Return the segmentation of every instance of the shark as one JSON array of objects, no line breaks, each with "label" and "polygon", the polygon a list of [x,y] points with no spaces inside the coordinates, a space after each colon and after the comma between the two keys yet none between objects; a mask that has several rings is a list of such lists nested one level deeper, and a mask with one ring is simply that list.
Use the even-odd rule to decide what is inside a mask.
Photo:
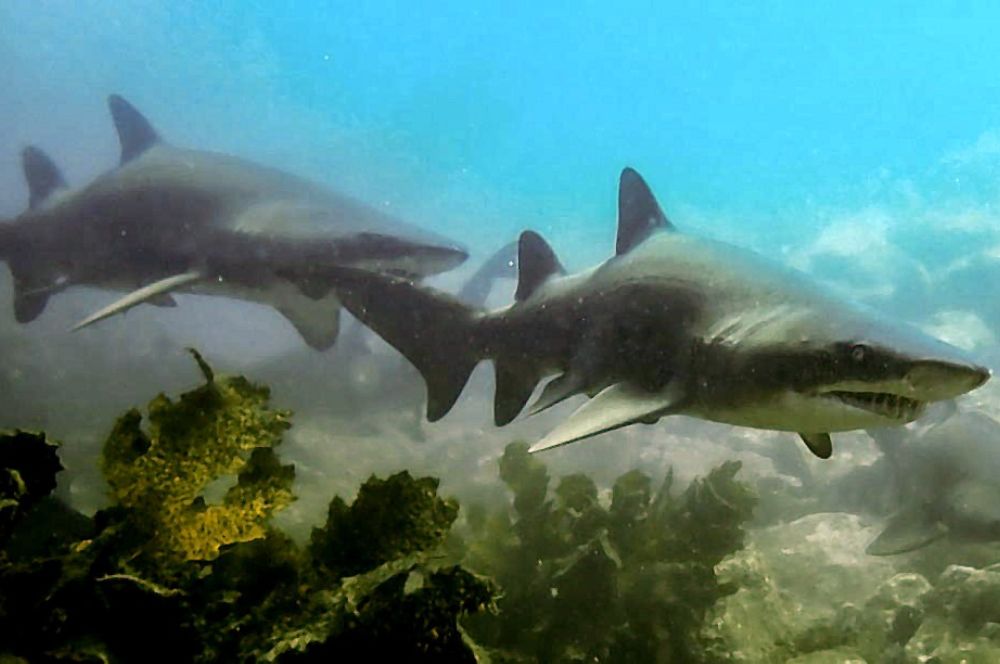
[{"label": "shark", "polygon": [[[423,440],[423,383],[418,373],[395,351],[381,343],[373,333],[355,320],[344,328],[335,348],[320,359],[304,348],[297,348],[273,357],[252,367],[252,373],[259,376],[287,400],[291,400],[297,412],[312,409],[325,414],[349,418],[351,423],[369,429],[377,429],[389,422],[404,425],[404,431],[415,439]],[[501,301],[509,300],[514,288],[510,284],[516,277],[517,245],[516,241],[504,245],[483,262],[470,276],[456,286],[455,297],[473,307],[484,307],[489,299]]]},{"label": "shark", "polygon": [[74,326],[78,330],[143,303],[174,307],[173,293],[194,293],[247,300],[272,306],[289,320],[311,348],[328,349],[338,337],[340,306],[323,269],[330,265],[359,267],[418,279],[454,268],[467,258],[466,250],[455,242],[406,223],[353,198],[294,175],[225,154],[177,147],[165,142],[147,118],[120,95],[110,95],[108,103],[121,148],[120,165],[80,189],[70,189],[60,169],[44,151],[31,145],[22,152],[22,163],[29,190],[29,208],[15,219],[0,223],[0,260],[6,260],[13,277],[15,320],[24,324],[40,316],[50,296],[76,285],[126,292],[124,296]]},{"label": "shark", "polygon": [[867,553],[878,556],[893,555],[920,549],[942,538],[960,542],[1000,542],[1000,422],[982,410],[963,408],[954,403],[947,416],[915,430],[907,428],[877,429],[868,432],[885,456],[891,469],[892,484],[899,508],[889,517],[883,530],[867,547]]},{"label": "shark", "polygon": [[667,218],[645,180],[633,168],[625,168],[620,177],[615,255],[589,270],[568,274],[547,241],[531,230],[519,237],[518,282],[513,305],[492,311],[472,308],[453,298],[403,278],[352,269],[338,269],[338,292],[346,308],[410,360],[426,382],[428,420],[440,419],[453,407],[474,367],[484,358],[493,361],[495,373],[494,423],[501,427],[519,416],[543,379],[548,380],[527,412],[533,415],[579,394],[591,398],[529,449],[535,453],[638,423],[654,423],[669,415],[684,415],[734,425],[798,433],[812,453],[824,459],[832,454],[831,432],[906,424],[920,416],[928,403],[951,398],[982,385],[991,373],[961,350],[837,295],[798,271],[729,244],[680,233]]}]

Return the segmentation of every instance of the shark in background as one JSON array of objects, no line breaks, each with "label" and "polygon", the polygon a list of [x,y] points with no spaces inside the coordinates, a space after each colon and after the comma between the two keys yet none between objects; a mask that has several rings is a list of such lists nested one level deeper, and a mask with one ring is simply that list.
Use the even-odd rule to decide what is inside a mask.
[{"label": "shark in background", "polygon": [[492,359],[496,375],[494,422],[502,427],[520,415],[542,378],[552,377],[528,411],[533,415],[580,393],[592,398],[530,449],[540,451],[637,423],[654,423],[664,416],[679,414],[741,426],[797,432],[816,457],[827,458],[832,454],[831,432],[901,425],[918,418],[928,403],[952,398],[982,385],[991,373],[962,351],[900,322],[892,321],[823,288],[801,273],[770,262],[748,251],[679,233],[665,216],[648,185],[637,172],[627,167],[621,174],[618,205],[619,223],[615,255],[591,270],[567,275],[549,244],[529,230],[520,237],[517,291],[513,305],[493,312],[481,311],[404,278],[339,268],[338,293],[348,310],[406,356],[424,377],[427,387],[427,416],[432,421],[448,414],[480,359]]},{"label": "shark in background", "polygon": [[467,250],[454,242],[405,223],[353,199],[306,180],[232,156],[175,147],[163,141],[148,120],[123,98],[112,94],[108,103],[121,146],[121,165],[80,189],[71,190],[53,160],[35,146],[23,150],[22,161],[29,188],[29,209],[12,221],[0,222],[0,259],[7,261],[14,280],[16,321],[27,324],[41,314],[50,296],[77,285],[127,292],[125,296],[80,322],[74,330],[144,303],[173,307],[173,293],[195,293],[247,300],[272,306],[287,318],[311,347],[326,350],[338,336],[340,307],[325,269],[330,266],[351,266],[418,279],[451,269],[466,260]]},{"label": "shark in background", "polygon": [[876,429],[868,432],[884,455],[890,470],[891,486],[898,509],[889,517],[883,530],[868,546],[867,552],[872,555],[894,555],[919,549],[946,537],[953,541],[968,542],[1000,541],[1000,422],[982,411],[953,405],[946,415],[915,429]]}]

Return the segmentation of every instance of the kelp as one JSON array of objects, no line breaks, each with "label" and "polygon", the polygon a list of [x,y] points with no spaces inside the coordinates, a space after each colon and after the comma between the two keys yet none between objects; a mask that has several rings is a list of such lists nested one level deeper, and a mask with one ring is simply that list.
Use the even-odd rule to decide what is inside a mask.
[{"label": "kelp", "polygon": [[[220,546],[263,538],[268,517],[294,500],[291,489],[295,469],[279,464],[273,450],[281,441],[282,434],[290,427],[289,412],[268,408],[269,390],[239,377],[217,378],[197,352],[193,352],[205,378],[205,383],[174,401],[161,394],[148,404],[147,429],[143,429],[140,411],[132,409],[118,420],[103,447],[102,471],[110,486],[110,498],[116,505],[131,510],[132,517],[152,531],[148,553],[171,560],[208,560],[218,555]],[[217,478],[233,475],[239,478],[219,504],[208,504],[203,492]]]},{"label": "kelp", "polygon": [[63,469],[57,454],[57,445],[48,441],[43,433],[35,433],[17,430],[13,432],[0,434],[0,546],[6,541],[17,524],[29,510],[39,503],[56,488],[55,475]]},{"label": "kelp", "polygon": [[461,535],[453,531],[460,509],[455,499],[439,496],[437,478],[415,478],[405,471],[364,482],[352,501],[336,496],[304,547],[269,524],[270,517],[293,501],[294,468],[277,456],[291,413],[270,407],[268,389],[240,377],[220,377],[194,352],[205,382],[175,399],[162,395],[117,419],[105,443],[100,466],[108,482],[110,505],[88,518],[50,496],[60,467],[55,447],[40,434],[15,433],[0,436],[0,656],[35,661],[325,662],[370,659],[415,662],[677,662],[711,662],[726,659],[703,627],[707,609],[736,588],[718,581],[714,567],[743,543],[743,528],[754,505],[754,495],[735,478],[739,463],[726,463],[677,493],[671,473],[658,485],[639,470],[618,477],[607,502],[590,476],[573,473],[554,483],[544,463],[519,442],[506,448],[498,471],[512,498],[501,510],[482,505],[468,511]]},{"label": "kelp", "polygon": [[[216,377],[205,361],[195,353],[206,383],[174,400],[162,395],[150,402],[145,428],[138,409],[119,418],[105,444],[102,462],[112,505],[89,518],[63,507],[72,518],[52,520],[53,512],[40,510],[54,486],[59,461],[44,437],[18,432],[0,438],[5,543],[0,540],[0,658],[22,658],[29,661],[121,662],[140,661],[327,661],[332,658],[391,657],[401,661],[475,661],[475,650],[458,625],[461,616],[490,606],[496,593],[492,583],[445,559],[438,550],[458,511],[457,502],[437,496],[437,480],[399,474],[384,480],[370,478],[352,504],[335,497],[327,524],[314,533],[312,545],[305,549],[267,524],[269,516],[292,501],[293,467],[280,462],[275,451],[289,425],[289,413],[270,408],[268,390],[239,377]],[[351,540],[356,536],[375,538],[375,547]],[[213,490],[229,482],[220,500],[213,500]]]},{"label": "kelp", "polygon": [[550,497],[548,469],[535,457],[528,455],[525,443],[508,445],[500,464],[500,475],[513,494],[510,510],[492,513],[480,509],[469,521],[469,566],[496,579],[503,590],[496,613],[473,616],[467,622],[470,634],[501,660],[553,662],[712,662],[726,659],[703,630],[707,612],[717,600],[737,590],[717,579],[714,565],[743,545],[744,527],[754,508],[755,494],[735,478],[741,464],[726,462],[676,495],[670,472],[654,492],[652,479],[637,469],[620,476],[613,486],[610,506],[601,505],[595,483],[580,473],[562,478]]}]

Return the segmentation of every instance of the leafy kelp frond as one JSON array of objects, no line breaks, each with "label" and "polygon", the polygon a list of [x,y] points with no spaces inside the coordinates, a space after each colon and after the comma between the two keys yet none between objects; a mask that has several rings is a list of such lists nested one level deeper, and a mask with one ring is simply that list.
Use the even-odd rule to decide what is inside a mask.
[{"label": "leafy kelp frond", "polygon": [[331,502],[325,527],[313,529],[310,549],[315,560],[337,576],[349,576],[368,571],[387,561],[421,550],[431,549],[441,543],[458,514],[458,503],[453,499],[443,499],[437,495],[438,480],[434,478],[413,478],[404,470],[384,480],[372,477],[360,488],[357,498],[349,508],[338,496]]},{"label": "leafy kelp frond", "polygon": [[8,538],[16,524],[26,512],[51,493],[56,487],[56,474],[63,469],[57,454],[58,446],[48,441],[44,434],[19,431],[0,433],[0,545]]},{"label": "leafy kelp frond", "polygon": [[[264,537],[267,518],[294,500],[291,490],[294,468],[278,463],[272,448],[280,443],[282,434],[289,428],[288,412],[269,408],[269,390],[239,377],[217,378],[199,355],[194,353],[207,382],[174,401],[161,394],[148,404],[148,425],[144,431],[140,411],[133,409],[118,420],[104,446],[102,469],[108,482],[112,501],[133,511],[135,518],[148,523],[155,534],[149,552],[154,555],[181,560],[208,560],[217,556],[221,545]],[[240,481],[228,491],[221,504],[207,504],[203,494],[207,486],[218,478],[238,473]]]},{"label": "leafy kelp frond", "polygon": [[601,506],[594,481],[580,474],[564,477],[555,489],[555,500],[547,500],[548,472],[539,459],[528,455],[525,444],[510,444],[500,461],[500,476],[513,492],[512,509],[498,517],[479,516],[476,537],[490,539],[468,547],[470,566],[496,578],[503,591],[496,614],[473,615],[466,623],[471,635],[499,658],[512,661],[711,662],[721,658],[703,631],[708,609],[736,588],[720,583],[714,571],[718,560],[742,547],[744,526],[753,513],[754,494],[735,477],[739,463],[723,464],[676,496],[673,492],[673,475],[669,472],[654,495],[652,479],[636,469],[619,477],[613,485],[611,505]]},{"label": "leafy kelp frond", "polygon": [[306,620],[295,626],[286,625],[276,634],[269,651],[252,654],[254,661],[308,662],[375,660],[407,662],[473,662],[477,661],[458,623],[460,617],[483,610],[491,605],[496,591],[491,583],[458,566],[435,566],[419,561],[423,556],[417,554],[391,561],[363,574],[345,579],[338,589],[312,595],[310,604],[301,614]]}]

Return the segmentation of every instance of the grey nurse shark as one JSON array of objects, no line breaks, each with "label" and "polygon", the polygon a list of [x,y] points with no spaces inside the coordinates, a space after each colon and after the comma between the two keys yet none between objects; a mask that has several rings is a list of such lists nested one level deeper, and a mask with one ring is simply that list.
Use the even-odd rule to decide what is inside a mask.
[{"label": "grey nurse shark", "polygon": [[518,285],[514,305],[491,312],[477,310],[406,279],[350,269],[339,270],[338,292],[346,308],[404,354],[424,376],[428,392],[427,416],[433,421],[445,415],[456,401],[476,363],[487,357],[496,365],[495,424],[506,425],[521,413],[541,379],[554,376],[528,411],[534,414],[579,393],[593,397],[530,449],[548,449],[636,423],[652,423],[667,415],[684,415],[755,428],[798,432],[814,455],[825,458],[832,454],[831,432],[904,424],[919,417],[928,402],[951,398],[982,385],[991,374],[958,349],[834,295],[799,272],[771,263],[748,251],[679,233],[667,219],[646,183],[633,169],[624,169],[620,183],[616,255],[593,269],[567,275],[547,242],[529,230],[520,237]]},{"label": "grey nurse shark", "polygon": [[955,407],[949,417],[913,431],[901,428],[868,431],[885,455],[892,472],[892,484],[899,508],[888,520],[884,529],[868,547],[867,552],[873,555],[891,555],[919,549],[947,536],[951,541],[971,542],[1000,541],[1000,422],[983,412]]},{"label": "grey nurse shark", "polygon": [[30,191],[29,209],[10,223],[0,223],[0,258],[8,262],[15,285],[15,319],[25,324],[40,315],[51,295],[76,284],[128,292],[126,296],[77,324],[82,327],[142,303],[173,306],[172,292],[198,293],[250,300],[274,306],[293,324],[311,347],[322,349],[333,345],[339,329],[339,304],[323,271],[329,265],[360,267],[418,278],[453,268],[468,256],[457,244],[407,224],[351,198],[286,173],[223,154],[173,147],[162,140],[147,119],[122,98],[113,94],[108,102],[121,145],[121,165],[82,188],[71,191],[52,159],[33,146],[23,151],[23,164]]}]

